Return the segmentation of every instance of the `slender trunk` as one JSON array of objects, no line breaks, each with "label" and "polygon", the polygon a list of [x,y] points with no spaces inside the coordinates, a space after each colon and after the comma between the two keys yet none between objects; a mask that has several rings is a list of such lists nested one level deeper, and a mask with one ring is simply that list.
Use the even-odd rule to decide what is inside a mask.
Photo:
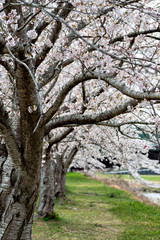
[{"label": "slender trunk", "polygon": [[73,131],[73,128],[69,128],[62,133],[62,134],[55,138],[56,137],[51,138],[49,134],[48,136],[49,142],[48,140],[49,145],[44,150],[44,162],[41,171],[41,177],[40,192],[39,199],[38,212],[37,216],[40,217],[45,217],[54,218],[54,209],[53,211],[54,205],[55,183],[55,169],[56,165],[54,161],[52,160],[51,155],[51,151],[53,151],[52,146],[56,143],[60,141],[62,139],[66,137],[69,133]]},{"label": "slender trunk", "polygon": [[65,188],[66,179],[66,175],[67,171],[63,171],[61,178],[61,195],[62,197],[66,197]]},{"label": "slender trunk", "polygon": [[56,168],[56,172],[55,187],[55,197],[64,198],[65,198],[65,186],[63,186],[65,182],[65,179],[66,173],[63,172],[63,169],[58,169],[58,167]]},{"label": "slender trunk", "polygon": [[65,161],[63,158],[64,158],[64,155],[57,155],[57,161],[55,173],[55,197],[59,197],[59,200],[61,204],[65,198],[66,200],[65,185],[67,171],[72,161],[78,150],[77,146],[74,146],[70,151]]},{"label": "slender trunk", "polygon": [[52,218],[53,214],[54,202],[54,183],[53,168],[52,163],[50,157],[50,149],[46,149],[45,159],[44,157],[45,162],[43,165],[41,172],[41,177],[40,192],[38,210],[38,216],[41,217],[47,217],[47,216]]},{"label": "slender trunk", "polygon": [[66,174],[67,172],[62,169],[63,170],[58,172],[57,170],[56,184],[55,197],[58,197],[59,198],[59,202],[62,203],[63,200],[66,199],[65,186]]},{"label": "slender trunk", "polygon": [[[61,155],[57,155],[55,170],[55,197],[64,198],[65,196],[65,192],[62,192],[62,182],[63,168],[64,168],[63,164],[63,160]],[[64,186],[63,191],[65,188]]]}]

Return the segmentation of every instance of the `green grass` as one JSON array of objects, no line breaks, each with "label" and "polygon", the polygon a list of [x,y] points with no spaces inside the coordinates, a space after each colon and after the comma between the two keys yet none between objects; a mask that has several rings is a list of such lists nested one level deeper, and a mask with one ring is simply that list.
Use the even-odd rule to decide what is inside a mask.
[{"label": "green grass", "polygon": [[160,208],[139,202],[130,198],[129,194],[123,191],[108,187],[100,182],[83,176],[77,173],[69,173],[67,176],[66,188],[67,192],[67,197],[72,200],[61,205],[55,204],[55,211],[59,214],[59,218],[56,220],[44,221],[37,218],[34,222],[32,239],[36,240],[96,240],[149,240],[151,239],[156,240],[160,239],[160,226],[159,222],[160,216]]}]

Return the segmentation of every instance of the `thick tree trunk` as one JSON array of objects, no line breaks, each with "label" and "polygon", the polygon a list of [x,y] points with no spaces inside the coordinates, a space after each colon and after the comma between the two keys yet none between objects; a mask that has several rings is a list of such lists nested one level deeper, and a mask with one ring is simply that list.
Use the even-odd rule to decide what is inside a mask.
[{"label": "thick tree trunk", "polygon": [[45,157],[44,159],[45,163],[43,165],[41,172],[41,176],[40,193],[39,198],[38,213],[38,217],[47,217],[47,216],[52,218],[54,211],[53,213],[54,203],[54,183],[53,168],[52,163],[50,157],[50,149],[46,149],[45,153]]},{"label": "thick tree trunk", "polygon": [[0,190],[0,218],[1,222],[0,225],[0,239],[12,240],[21,239],[27,240],[31,239],[31,235],[32,223],[33,213],[35,202],[37,196],[38,186],[31,186],[31,181],[33,184],[33,179],[27,177],[24,172],[20,179],[16,179],[16,173],[14,167],[10,158],[8,158],[3,165],[3,169]]},{"label": "thick tree trunk", "polygon": [[0,240],[30,240],[31,238],[32,225],[33,215],[38,194],[39,187],[40,173],[40,168],[42,152],[42,131],[41,133],[31,137],[25,152],[22,156],[23,161],[15,164],[17,156],[16,154],[14,160],[14,154],[12,154],[12,159],[9,154],[7,159],[1,157],[0,162],[0,171],[1,175],[0,180]]}]

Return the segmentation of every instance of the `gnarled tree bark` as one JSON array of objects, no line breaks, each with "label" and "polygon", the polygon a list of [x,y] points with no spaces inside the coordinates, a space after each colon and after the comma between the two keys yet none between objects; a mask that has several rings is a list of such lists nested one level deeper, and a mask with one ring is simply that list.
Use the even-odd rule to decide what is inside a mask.
[{"label": "gnarled tree bark", "polygon": [[[38,194],[39,184],[39,178],[40,164],[42,144],[38,144],[38,143],[42,142],[40,135],[38,133],[38,139],[36,137],[37,145],[40,145],[35,147],[35,152],[32,145],[32,151],[27,154],[31,161],[36,162],[36,164],[33,163],[34,166],[30,165],[26,168],[23,164],[19,165],[15,165],[13,161],[13,156],[11,160],[10,154],[7,159],[1,158],[1,170],[0,195],[0,239],[4,239],[9,240],[13,239],[18,240],[18,239],[29,240],[31,239],[33,213]],[[24,158],[24,162],[28,159]],[[34,143],[31,141],[32,144]]]},{"label": "gnarled tree bark", "polygon": [[54,177],[53,172],[54,174],[53,167],[50,155],[51,151],[51,147],[47,147],[49,148],[46,148],[44,152],[45,152],[44,162],[41,171],[41,175],[40,192],[39,199],[38,212],[37,216],[40,217],[51,217],[54,212],[53,213],[54,203]]}]

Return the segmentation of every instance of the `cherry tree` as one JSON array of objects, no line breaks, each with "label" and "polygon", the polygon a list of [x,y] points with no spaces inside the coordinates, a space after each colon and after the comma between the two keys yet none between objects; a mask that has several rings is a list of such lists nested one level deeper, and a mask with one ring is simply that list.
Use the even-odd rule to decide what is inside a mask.
[{"label": "cherry tree", "polygon": [[158,130],[159,124],[159,102],[160,98],[159,87],[159,9],[147,5],[147,0],[110,1],[97,0],[88,1],[74,0],[70,1],[8,0],[0,0],[0,13],[1,17],[0,26],[0,63],[1,67],[0,94],[1,99],[0,106],[0,127],[2,148],[0,162],[0,239],[26,239],[31,239],[31,233],[33,213],[39,189],[42,155],[43,139],[53,130],[62,127],[76,127],[80,125],[91,124],[102,122],[126,121],[125,116],[139,107],[139,104],[150,104],[154,110],[153,118]]},{"label": "cherry tree", "polygon": [[73,145],[69,150],[68,147],[69,149],[68,145],[60,155],[59,152],[56,156],[56,163],[57,163],[55,167],[55,197],[58,197],[59,199],[60,204],[62,203],[64,199],[68,199],[66,197],[65,186],[66,174],[69,167],[78,151],[78,147],[77,145]]},{"label": "cherry tree", "polygon": [[[41,174],[40,192],[38,210],[38,217],[42,217],[51,216],[54,212],[54,200],[56,196],[60,197],[63,200],[65,197],[65,181],[66,173],[72,159],[76,153],[78,149],[76,146],[72,147],[72,148],[65,162],[64,163],[63,158],[67,150],[67,145],[61,154],[60,155],[60,151],[57,150],[57,144],[75,129],[71,128],[67,128],[67,129],[58,135],[50,137],[47,140],[45,137],[45,142],[43,148],[43,153],[44,151],[42,163]],[[55,146],[56,143],[56,148]]]},{"label": "cherry tree", "polygon": [[[38,214],[41,217],[48,216],[52,216],[53,212],[54,198],[59,196],[60,203],[66,198],[65,191],[65,179],[68,168],[73,169],[79,169],[92,175],[98,170],[107,171],[105,163],[115,166],[120,166],[124,169],[128,169],[132,176],[141,181],[138,171],[141,167],[146,167],[159,172],[159,166],[157,161],[149,160],[147,155],[150,147],[157,142],[155,125],[151,120],[153,120],[150,112],[145,112],[142,117],[141,122],[135,120],[131,122],[120,123],[101,123],[92,126],[88,125],[84,127],[67,128],[66,131],[62,132],[61,138],[56,138],[57,130],[52,137],[52,141],[49,137],[47,143],[47,147],[45,148],[45,152],[42,171],[47,174],[42,174],[39,203]],[[137,109],[134,112],[134,118],[136,118],[140,115]],[[146,139],[141,139],[139,135],[139,131],[143,133]],[[54,152],[51,148],[56,142],[59,142],[54,149]],[[150,123],[145,122],[146,118],[150,120]],[[129,115],[133,120],[132,111]],[[78,143],[79,147],[77,148],[76,142]],[[68,136],[71,132],[74,134]],[[154,135],[151,139],[150,135]],[[52,182],[48,181],[52,178]]]},{"label": "cherry tree", "polygon": [[[79,150],[79,154],[75,158],[72,164],[78,168],[81,167],[86,172],[92,175],[97,169],[101,169],[103,171],[108,171],[103,164],[105,164],[105,159],[114,166],[115,165],[121,166],[122,169],[127,169],[132,176],[138,181],[148,186],[151,186],[156,188],[160,188],[160,185],[147,181],[140,177],[138,171],[142,168],[146,168],[150,170],[159,174],[160,172],[160,167],[158,159],[149,159],[148,155],[149,149],[150,149],[159,144],[159,134],[157,137],[157,126],[151,121],[147,124],[144,119],[143,123],[143,124],[137,121],[119,122],[106,122],[96,124],[98,125],[80,127],[79,132],[80,130],[81,134],[79,134],[79,141],[83,147]],[[152,113],[146,111],[142,117],[153,120]],[[97,159],[99,159],[101,163],[98,163]],[[137,112],[137,108],[134,112]]]}]

